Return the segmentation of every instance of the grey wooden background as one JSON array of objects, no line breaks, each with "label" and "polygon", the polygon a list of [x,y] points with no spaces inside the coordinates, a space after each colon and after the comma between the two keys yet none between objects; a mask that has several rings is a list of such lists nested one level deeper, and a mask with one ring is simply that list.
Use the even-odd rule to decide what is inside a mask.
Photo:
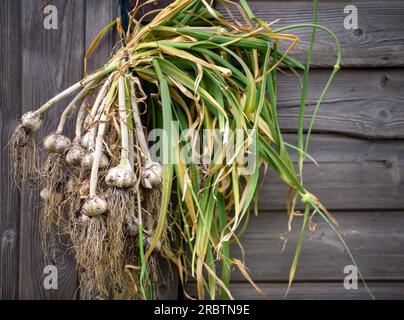
[{"label": "grey wooden background", "polygon": [[[310,151],[320,166],[307,163],[304,175],[306,186],[321,199],[339,221],[360,267],[377,299],[404,298],[404,68],[404,2],[400,0],[371,0],[341,1],[319,0],[319,23],[329,27],[337,33],[343,46],[343,65],[320,110]],[[80,79],[83,74],[83,57],[85,50],[98,31],[116,15],[116,0],[55,0],[50,2],[59,8],[59,30],[44,30],[42,6],[47,2],[42,0],[5,0],[0,3],[0,37],[0,126],[1,130],[0,237],[0,299],[75,299],[77,284],[73,258],[63,241],[54,245],[53,261],[59,269],[59,290],[45,291],[42,286],[44,262],[38,234],[38,211],[36,205],[29,205],[27,193],[12,190],[5,147],[21,113],[37,106],[70,84]],[[284,210],[286,190],[276,177],[270,175],[261,190],[260,215],[251,218],[250,225],[242,240],[245,249],[247,265],[258,284],[272,299],[283,298],[287,285],[288,274],[300,227],[299,218],[295,219],[292,232],[286,236],[287,220]],[[333,233],[319,219],[316,233],[307,233],[296,277],[296,281],[289,294],[288,299],[317,299],[321,298],[368,299],[363,288],[348,291],[343,288],[343,268],[351,262]],[[261,0],[248,2],[259,17],[269,21],[281,19],[277,26],[311,21],[312,1]],[[284,75],[279,78],[279,98],[281,123],[289,141],[296,141],[297,113],[299,102],[299,81],[295,76]],[[325,82],[335,59],[334,47],[331,38],[319,32],[314,55],[314,66],[310,78],[309,111]],[[260,298],[238,272],[234,272],[232,289],[236,298]],[[90,61],[90,69],[102,66],[113,45],[113,36],[108,36]],[[349,4],[357,5],[359,15],[359,30],[344,30],[344,7]],[[304,60],[310,29],[295,32],[302,40],[293,54]],[[164,287],[162,297],[177,298],[176,282]],[[47,121],[47,127],[56,125],[56,112]],[[282,251],[285,236],[288,240]]]}]

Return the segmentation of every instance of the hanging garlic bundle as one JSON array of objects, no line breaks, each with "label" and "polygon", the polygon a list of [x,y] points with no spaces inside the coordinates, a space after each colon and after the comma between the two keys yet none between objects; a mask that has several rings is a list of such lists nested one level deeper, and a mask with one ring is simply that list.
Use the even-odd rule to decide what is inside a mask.
[{"label": "hanging garlic bundle", "polygon": [[[48,135],[43,142],[43,148],[48,155],[40,170],[40,178],[43,189],[39,192],[43,203],[41,219],[41,230],[45,247],[52,233],[63,231],[69,235],[76,254],[77,266],[81,274],[81,286],[86,298],[105,298],[110,296],[112,288],[114,297],[131,298],[140,297],[137,275],[126,266],[138,264],[140,259],[136,256],[138,229],[137,208],[140,206],[139,215],[143,215],[141,200],[136,195],[142,193],[142,185],[149,189],[161,188],[161,165],[151,161],[146,137],[141,121],[134,82],[140,83],[128,70],[126,58],[114,59],[105,68],[66,90],[37,110],[23,115],[21,124],[17,128],[10,143],[14,177],[16,182],[29,182],[36,171],[31,165],[36,157],[36,148],[33,133],[39,129],[46,114],[58,102],[81,88],[80,92],[76,95],[63,112],[56,131]],[[72,140],[63,134],[67,120],[78,108],[75,136]],[[96,97],[92,100],[93,92],[97,92]],[[134,131],[133,120],[137,124]],[[148,265],[153,265],[156,261],[151,261]],[[154,171],[151,179],[150,170]],[[54,225],[60,228],[55,230]]]},{"label": "hanging garlic bundle", "polygon": [[[294,71],[308,69],[287,54],[297,42],[297,37],[281,32],[298,27],[320,28],[336,38],[338,59],[324,93],[339,67],[340,57],[339,41],[331,31],[315,24],[297,25],[276,30],[253,15],[245,0],[240,1],[241,5],[226,1],[240,11],[244,21],[226,19],[205,0],[177,0],[162,10],[147,24],[135,19],[139,6],[130,13],[130,23],[121,48],[113,55],[104,67],[57,95],[38,109],[24,114],[10,142],[13,175],[17,183],[33,181],[37,156],[34,135],[41,126],[49,110],[72,94],[76,95],[63,112],[57,129],[45,138],[43,147],[48,156],[41,169],[40,177],[43,188],[40,193],[43,200],[42,233],[45,240],[54,232],[54,225],[69,235],[74,249],[84,298],[154,298],[158,279],[156,252],[176,265],[183,285],[190,278],[195,278],[199,298],[227,298],[232,298],[229,286],[232,266],[239,268],[256,289],[260,291],[248,275],[244,262],[232,257],[229,246],[230,241],[238,238],[248,220],[251,205],[258,195],[260,168],[263,164],[279,175],[291,190],[291,218],[298,198],[305,208],[304,223],[312,212],[316,213],[332,227],[342,241],[336,222],[316,198],[303,186],[300,168],[296,172],[281,133],[276,108],[276,74],[280,67]],[[163,129],[159,159],[152,149],[146,129]],[[198,141],[204,130],[211,130],[201,139],[204,144],[198,163],[186,160],[187,151],[197,149]],[[64,132],[65,124],[76,111],[75,137],[69,139]],[[289,276],[292,282],[301,246],[300,240]],[[279,41],[290,41],[290,46],[284,54],[279,49]],[[218,153],[215,147],[216,133],[223,138]],[[250,163],[237,162],[244,155],[253,156]],[[304,151],[300,145],[297,149],[301,160],[306,156],[307,146]],[[222,264],[221,275],[216,268],[217,262]],[[241,130],[241,139],[231,139]],[[119,19],[114,23],[121,30]],[[322,94],[316,108],[321,104]]]}]

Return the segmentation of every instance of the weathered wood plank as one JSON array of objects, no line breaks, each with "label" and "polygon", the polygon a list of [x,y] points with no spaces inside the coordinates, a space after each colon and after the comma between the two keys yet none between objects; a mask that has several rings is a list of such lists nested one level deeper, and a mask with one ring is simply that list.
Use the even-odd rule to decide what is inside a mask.
[{"label": "weathered wood plank", "polygon": [[[304,169],[305,185],[310,192],[316,195],[325,206],[330,209],[402,209],[404,208],[404,200],[402,196],[404,190],[401,182],[403,178],[404,163],[394,162],[366,162],[362,163],[323,163],[318,167],[311,163],[306,164]],[[260,194],[265,194],[266,196],[260,198],[259,205],[261,210],[268,210],[281,209],[285,207],[285,201],[287,192],[287,188],[274,173],[271,172],[260,190]]]},{"label": "weathered wood plank", "polygon": [[[84,2],[86,7],[85,42],[85,49],[87,50],[92,42],[103,28],[116,18],[118,12],[117,9],[117,0],[116,2],[108,0],[88,0]],[[111,29],[103,38],[89,58],[87,62],[87,72],[89,73],[104,66],[110,55],[114,46],[114,34],[115,29]]]},{"label": "weathered wood plank", "polygon": [[[403,183],[404,165],[403,150],[404,144],[401,140],[389,141],[363,140],[338,136],[320,135],[314,135],[309,152],[311,156],[319,162],[319,167],[310,161],[306,163],[304,169],[304,182],[307,189],[318,197],[327,208],[331,209],[404,209],[404,199],[402,195],[404,191]],[[271,210],[284,209],[288,188],[269,168],[269,175],[260,189],[259,208],[263,210]],[[287,140],[296,143],[296,137],[287,134]],[[295,158],[295,151],[291,150],[291,155]]]},{"label": "weathered wood plank", "polygon": [[[146,4],[141,7],[138,12],[137,17],[143,17],[145,14],[155,10],[163,8],[167,6],[174,1],[170,0],[156,0],[154,1]],[[135,7],[137,3],[139,6],[148,1],[144,0],[132,0],[132,7]],[[144,19],[143,21],[148,22],[146,21],[151,21],[155,14],[148,14]]]},{"label": "weathered wood plank", "polygon": [[1,300],[12,300],[17,298],[18,292],[18,240],[16,231],[9,229],[2,233],[2,237],[0,247],[0,275],[1,285],[0,296]]},{"label": "weathered wood plank", "polygon": [[[287,297],[284,297],[287,287],[287,283],[267,282],[257,284],[267,295],[267,299],[272,300],[358,300],[369,300],[370,297],[367,291],[360,284],[357,290],[345,290],[342,282],[314,282],[294,283]],[[372,282],[368,284],[376,300],[400,300],[404,299],[404,282]],[[263,299],[249,283],[232,283],[230,289],[235,299],[240,300]],[[195,286],[191,285],[189,290],[193,297],[197,296]]]},{"label": "weathered wood plank", "polygon": [[[65,1],[59,0],[51,3],[58,8],[58,19],[59,25],[57,30],[46,30],[43,25],[42,1],[30,1],[24,0],[22,4],[22,20],[23,34],[22,41],[23,63],[23,83],[22,98],[24,111],[34,108],[53,96],[82,77],[83,69],[84,35],[84,1]],[[43,287],[43,267],[48,263],[44,261],[39,232],[39,213],[36,195],[32,204],[29,204],[26,194],[24,197],[24,205],[21,209],[21,239],[19,293],[19,299],[74,299],[77,288],[77,282],[72,253],[68,248],[68,244],[56,241],[51,257],[58,270],[58,290],[47,291]],[[60,103],[56,108],[50,112],[44,124],[44,129],[38,136],[43,137],[44,131],[51,132],[56,126],[58,116],[65,103]]]},{"label": "weathered wood plank", "polygon": [[[310,140],[309,153],[320,165],[327,163],[350,163],[377,162],[386,163],[388,167],[392,162],[402,162],[404,158],[404,142],[401,140],[381,140],[361,139],[334,134],[313,134]],[[297,135],[292,133],[287,133],[283,135],[285,141],[297,146]],[[297,151],[293,149],[289,148],[289,154],[295,162],[297,159]],[[311,161],[306,158],[309,163]]]},{"label": "weathered wood plank", "polygon": [[[363,69],[359,70],[343,70],[338,73],[327,94],[323,103],[320,108],[314,130],[318,132],[332,132],[367,138],[404,138],[404,93],[402,89],[404,85],[404,74],[401,69]],[[280,123],[283,131],[297,131],[298,113],[300,102],[300,81],[295,75],[285,75],[279,74],[278,81],[278,100]],[[309,92],[305,122],[305,127],[308,127],[315,104],[330,74],[329,70],[313,70],[310,75]]]},{"label": "weathered wood plank", "polygon": [[[342,65],[346,67],[383,66],[404,66],[404,57],[402,53],[404,49],[403,37],[404,29],[404,2],[397,0],[378,1],[372,0],[338,1],[326,0],[319,2],[318,23],[329,28],[336,33],[341,42],[342,48]],[[259,1],[249,1],[250,6],[257,16],[269,22],[279,19],[281,20],[274,25],[274,29],[288,25],[300,23],[308,23],[312,22],[313,9],[311,1],[268,1],[263,0]],[[335,44],[332,38],[323,32],[318,32],[313,57],[313,66],[329,66],[334,64],[336,60],[336,53]],[[301,40],[291,54],[305,62],[305,54],[311,34],[311,28],[292,30],[288,32],[297,35]],[[345,30],[344,21],[348,14],[343,13],[346,5],[355,5],[358,10],[358,30]],[[241,20],[240,14],[234,9],[234,17]],[[285,42],[285,48],[290,44]]]},{"label": "weathered wood plank", "polygon": [[[365,278],[372,281],[397,280],[404,280],[404,253],[402,249],[404,242],[404,212],[366,211],[357,212],[334,212],[334,216],[339,223],[346,240]],[[253,279],[257,281],[287,281],[289,274],[289,269],[292,262],[297,240],[301,225],[302,217],[296,217],[293,223],[291,232],[287,235],[287,218],[285,214],[262,212],[256,217],[251,217],[249,227],[241,239],[246,255],[246,264]],[[307,232],[305,238],[295,279],[307,281],[341,281],[346,276],[343,272],[345,266],[352,264],[347,253],[334,233],[319,217],[315,217],[315,222],[318,222],[316,233]],[[245,281],[244,277],[236,270],[231,278],[235,281]],[[232,252],[239,257],[239,248],[233,247]],[[287,236],[288,240],[283,251],[284,240]]]},{"label": "weathered wood plank", "polygon": [[21,110],[21,59],[20,42],[21,38],[20,17],[20,0],[15,1],[4,1],[0,7],[0,24],[2,28],[0,35],[0,42],[2,46],[0,54],[0,147],[2,151],[0,159],[1,176],[0,191],[1,200],[0,207],[0,300],[12,299],[16,299],[18,295],[18,276],[19,217],[19,194],[12,187],[12,180],[9,173],[9,162],[7,156],[7,145],[11,135],[15,128],[17,117]]}]

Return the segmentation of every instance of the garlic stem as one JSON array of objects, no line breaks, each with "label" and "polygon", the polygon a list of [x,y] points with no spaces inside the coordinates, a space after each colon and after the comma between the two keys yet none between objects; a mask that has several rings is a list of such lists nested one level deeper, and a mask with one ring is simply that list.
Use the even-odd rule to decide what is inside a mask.
[{"label": "garlic stem", "polygon": [[137,178],[132,168],[129,158],[129,142],[130,144],[129,133],[130,117],[128,117],[127,107],[126,100],[126,95],[125,78],[122,74],[118,79],[118,103],[120,124],[121,138],[121,154],[120,161],[119,165],[109,170],[106,176],[105,181],[108,186],[123,189],[131,188],[135,185]]},{"label": "garlic stem", "polygon": [[129,80],[125,81],[125,92],[127,97],[126,102],[127,117],[127,121],[126,121],[128,129],[129,137],[129,163],[133,171],[134,171],[135,161],[135,153],[134,142],[135,138],[134,136],[135,132],[133,129],[133,118],[131,110],[131,102],[129,98],[130,96],[130,89],[128,86]]},{"label": "garlic stem", "polygon": [[84,99],[80,107],[77,118],[76,122],[75,131],[75,135],[74,142],[79,143],[80,140],[82,135],[82,129],[85,122],[86,110],[86,103],[85,99]]},{"label": "garlic stem", "polygon": [[[105,123],[101,123],[99,127],[98,134],[96,140],[96,144],[94,154],[94,158],[91,171],[90,182],[90,194],[89,192],[90,197],[95,196],[96,194],[97,185],[98,181],[98,175],[100,160],[101,160],[103,139],[104,131],[106,125]],[[102,116],[102,120],[105,121],[107,120],[107,117],[104,113]]]},{"label": "garlic stem", "polygon": [[139,145],[143,155],[145,163],[145,167],[146,167],[152,164],[152,160],[150,154],[148,144],[145,137],[141,120],[139,112],[138,104],[136,98],[136,93],[135,86],[133,81],[131,81],[130,84],[131,91],[130,94],[131,98],[132,110],[133,119],[135,134],[136,132],[137,141]]},{"label": "garlic stem", "polygon": [[98,132],[95,144],[94,158],[91,171],[90,182],[90,188],[89,192],[90,198],[96,195],[97,186],[98,180],[98,174],[100,162],[103,150],[103,137],[106,129],[108,117],[109,110],[111,106],[115,93],[116,85],[115,81],[111,86],[108,96],[104,98],[105,102],[105,106],[103,102],[105,110],[101,110],[100,123],[98,127]]},{"label": "garlic stem", "polygon": [[111,84],[112,80],[115,75],[114,73],[108,77],[97,95],[96,99],[90,112],[90,121],[94,124],[92,128],[90,130],[90,136],[89,149],[93,150],[95,146],[95,137],[97,130],[97,121],[98,121],[105,106],[106,101],[106,97],[107,91]]},{"label": "garlic stem", "polygon": [[59,123],[56,133],[60,134],[62,133],[67,120],[69,116],[77,107],[79,102],[83,100],[86,95],[90,90],[92,86],[95,82],[91,82],[90,84],[86,86],[83,90],[81,90],[79,94],[71,101],[62,114]]},{"label": "garlic stem", "polygon": [[129,162],[132,169],[133,170],[134,170],[135,160],[134,143],[134,132],[135,131],[131,130],[129,132]]},{"label": "garlic stem", "polygon": [[127,112],[126,105],[125,82],[124,76],[121,75],[118,80],[118,103],[120,119],[121,135],[122,148],[121,151],[121,160],[129,159],[129,138],[128,127],[126,123],[128,117]]},{"label": "garlic stem", "polygon": [[104,68],[80,81],[68,88],[63,91],[48,101],[35,111],[42,115],[55,105],[58,102],[81,88],[86,86],[95,80],[99,79],[117,69],[119,65],[117,62],[112,64],[108,65]]},{"label": "garlic stem", "polygon": [[109,87],[110,87],[114,74],[111,74],[106,80],[99,91],[99,92],[97,95],[96,99],[90,112],[90,116],[93,120],[96,115],[100,105],[102,103],[103,99],[105,96]]},{"label": "garlic stem", "polygon": [[[108,103],[108,96],[105,96],[103,100],[98,109],[97,113],[93,119],[93,123],[101,122],[101,125],[103,122],[103,117],[105,113],[105,108]],[[92,128],[90,130],[90,139],[88,149],[90,150],[94,150],[96,146],[96,138],[95,136],[98,128],[99,131],[99,125],[95,124],[94,124]],[[105,127],[103,130],[105,131]]]}]

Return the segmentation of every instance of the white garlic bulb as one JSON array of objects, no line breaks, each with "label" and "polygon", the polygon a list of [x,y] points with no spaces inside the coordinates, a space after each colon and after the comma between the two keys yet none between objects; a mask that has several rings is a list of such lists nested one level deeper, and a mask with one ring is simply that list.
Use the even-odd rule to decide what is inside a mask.
[{"label": "white garlic bulb", "polygon": [[71,143],[70,139],[64,135],[55,133],[50,135],[45,138],[44,143],[44,147],[47,152],[52,153],[61,154],[63,153],[70,147]]},{"label": "white garlic bulb", "polygon": [[162,181],[162,177],[163,169],[162,165],[156,162],[152,162],[152,163],[146,166],[142,174],[142,183],[143,187],[150,189],[151,189],[160,185]]},{"label": "white garlic bulb", "polygon": [[121,188],[129,188],[134,186],[137,180],[137,178],[128,160],[124,162],[116,167],[110,169],[107,174],[105,180],[108,186],[112,187]]},{"label": "white garlic bulb", "polygon": [[88,133],[85,133],[81,139],[81,145],[86,149],[88,149],[92,140],[94,140],[93,136],[92,136],[91,132],[86,132]]},{"label": "white garlic bulb", "polygon": [[21,118],[21,122],[24,128],[28,129],[35,132],[36,131],[41,127],[43,120],[42,122],[42,117],[39,113],[34,111],[32,111],[25,113]]},{"label": "white garlic bulb", "polygon": [[86,153],[85,149],[80,145],[78,144],[73,144],[71,148],[69,150],[66,155],[66,161],[69,165],[73,166],[77,166],[81,164],[81,162],[84,157]]},{"label": "white garlic bulb", "polygon": [[107,208],[107,203],[105,200],[98,196],[94,196],[89,198],[84,202],[84,203],[82,207],[82,213],[87,216],[91,217],[98,216],[106,212]]},{"label": "white garlic bulb", "polygon": [[[94,156],[95,156],[94,152],[88,152],[83,158],[81,162],[83,169],[88,170],[88,171],[92,169],[92,167],[94,160]],[[103,153],[102,153],[100,158],[99,169],[101,169],[102,170],[107,168],[109,164],[109,162],[107,156]]]}]

